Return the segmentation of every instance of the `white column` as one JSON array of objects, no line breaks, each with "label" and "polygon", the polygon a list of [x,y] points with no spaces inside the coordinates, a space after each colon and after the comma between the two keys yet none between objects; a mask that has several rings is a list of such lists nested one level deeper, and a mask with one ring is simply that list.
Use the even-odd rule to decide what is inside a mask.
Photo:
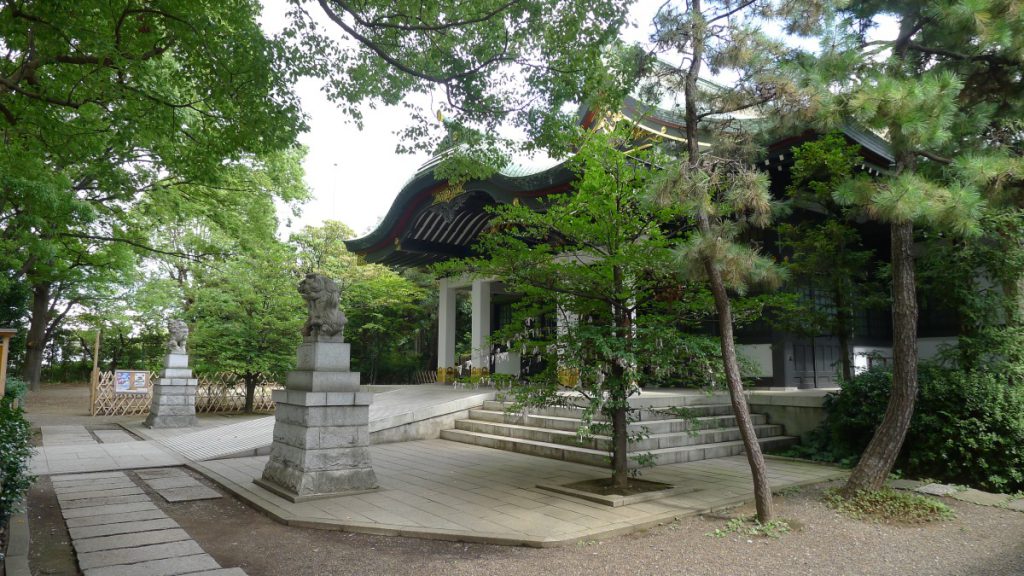
[{"label": "white column", "polygon": [[472,366],[475,371],[489,368],[489,358],[490,346],[489,342],[491,323],[491,280],[473,280],[471,292],[472,316]]},{"label": "white column", "polygon": [[456,292],[450,285],[449,279],[443,277],[439,282],[438,337],[438,382],[450,382],[445,370],[454,366],[455,345],[456,303]]}]

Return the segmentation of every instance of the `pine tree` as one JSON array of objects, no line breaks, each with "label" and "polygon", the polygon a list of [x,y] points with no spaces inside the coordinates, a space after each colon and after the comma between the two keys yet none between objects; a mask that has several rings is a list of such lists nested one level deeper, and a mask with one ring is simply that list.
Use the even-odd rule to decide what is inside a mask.
[{"label": "pine tree", "polygon": [[[1016,3],[999,0],[945,1],[933,2],[852,2],[825,36],[820,55],[808,66],[806,104],[826,127],[852,120],[887,139],[895,161],[881,177],[856,176],[837,187],[834,199],[890,226],[891,238],[893,330],[893,391],[884,417],[844,490],[878,489],[883,484],[900,451],[914,410],[917,387],[917,307],[914,252],[915,230],[923,225],[959,235],[975,233],[984,192],[1019,191],[1023,165],[1019,148],[1012,152],[1013,143],[1022,137],[1019,122],[1024,105],[1021,71],[1024,64],[1024,19]],[[880,20],[896,20],[891,31],[878,27]]]},{"label": "pine tree", "polygon": [[[828,5],[817,2],[789,3],[756,0],[740,3],[692,0],[679,9],[666,4],[655,18],[655,41],[660,49],[682,60],[680,65],[659,67],[654,71],[660,82],[681,91],[685,100],[683,113],[685,156],[668,174],[657,195],[659,200],[681,206],[693,230],[676,251],[682,268],[706,279],[714,296],[727,384],[753,478],[758,520],[769,523],[774,515],[766,468],[744,395],[733,334],[733,316],[729,291],[743,292],[750,284],[780,279],[770,260],[742,241],[746,229],[766,227],[774,216],[768,177],[754,167],[757,151],[754,140],[763,127],[765,106],[787,98],[791,83],[777,65],[788,50],[782,41],[770,37],[760,27],[769,20],[777,21],[790,33],[809,33]],[[702,82],[702,74],[720,74],[727,70],[738,77],[728,88]]]}]

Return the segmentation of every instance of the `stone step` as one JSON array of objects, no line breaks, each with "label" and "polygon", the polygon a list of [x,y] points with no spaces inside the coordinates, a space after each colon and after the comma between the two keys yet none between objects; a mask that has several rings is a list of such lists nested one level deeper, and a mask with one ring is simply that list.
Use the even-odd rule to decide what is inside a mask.
[{"label": "stone step", "polygon": [[[717,416],[731,415],[733,412],[731,404],[723,403],[721,404],[708,404],[685,406],[686,415],[694,417]],[[531,407],[526,410],[526,414],[533,415],[566,418],[579,418],[583,408],[564,406],[552,406],[550,407]],[[678,419],[680,415],[671,413],[668,406],[654,409],[647,408],[635,410],[634,416],[639,421]],[[492,401],[485,401],[482,409],[493,411],[505,411],[514,405],[510,402]]]},{"label": "stone step", "polygon": [[[581,421],[577,418],[537,415],[529,414],[525,416],[496,410],[472,409],[469,412],[469,419],[497,423],[515,424],[566,431],[576,433]],[[722,416],[701,416],[694,420],[678,418],[640,421],[629,424],[631,430],[639,431],[644,428],[652,434],[688,431],[692,429],[715,429],[735,426],[735,417],[731,415]],[[754,425],[767,424],[767,417],[760,414],[751,414]]]},{"label": "stone step", "polygon": [[[441,438],[470,444],[537,456],[602,467],[609,467],[609,452],[602,450],[597,450],[526,439],[519,439],[496,435],[457,429],[441,430]],[[735,455],[743,453],[743,441],[735,441],[666,448],[648,451],[640,451],[630,452],[631,467],[635,466],[636,458],[649,454],[654,464],[659,465],[688,462]],[[759,438],[759,443],[763,449],[783,448],[798,442],[798,437],[776,436],[769,438]]]},{"label": "stone step", "polygon": [[[658,465],[681,463],[739,455],[744,453],[744,449],[742,439],[729,442],[723,442],[677,448],[668,448],[649,451],[649,453],[653,458],[653,464]],[[762,451],[784,449],[799,442],[799,437],[783,436],[774,436],[772,437],[758,438],[758,442],[761,447]]]},{"label": "stone step", "polygon": [[[521,439],[607,451],[611,446],[611,438],[607,435],[597,435],[580,440],[575,430],[569,431],[513,424],[489,422],[476,420],[458,420],[455,424],[457,430]],[[660,449],[739,440],[741,436],[738,427],[716,429],[650,434],[646,437],[638,439],[630,443],[629,450],[643,452]],[[755,432],[760,437],[768,437],[781,435],[783,431],[781,426],[763,424],[755,426]]]}]

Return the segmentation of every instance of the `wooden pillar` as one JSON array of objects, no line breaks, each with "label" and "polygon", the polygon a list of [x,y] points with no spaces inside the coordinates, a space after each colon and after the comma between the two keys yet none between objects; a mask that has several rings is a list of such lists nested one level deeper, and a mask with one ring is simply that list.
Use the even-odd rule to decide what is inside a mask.
[{"label": "wooden pillar", "polygon": [[16,334],[16,329],[0,328],[0,398],[4,395],[6,383],[6,377],[10,343],[11,338]]},{"label": "wooden pillar", "polygon": [[93,360],[93,366],[90,381],[90,414],[94,417],[96,414],[96,403],[99,381],[99,371],[98,364],[100,341],[100,330],[97,330],[95,337]]}]

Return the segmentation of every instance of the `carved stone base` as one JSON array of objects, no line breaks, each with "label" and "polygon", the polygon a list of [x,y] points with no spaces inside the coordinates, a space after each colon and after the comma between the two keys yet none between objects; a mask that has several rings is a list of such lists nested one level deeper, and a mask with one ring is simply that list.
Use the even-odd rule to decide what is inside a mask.
[{"label": "carved stone base", "polygon": [[188,356],[184,354],[172,354],[167,355],[159,378],[154,385],[149,414],[143,425],[152,428],[174,428],[195,426],[197,422],[195,414],[195,401],[197,382],[188,366]]},{"label": "carved stone base", "polygon": [[151,413],[144,422],[145,427],[158,429],[163,428],[179,428],[196,426],[198,423],[195,414],[178,416],[170,415],[166,415],[158,416]]},{"label": "carved stone base", "polygon": [[293,390],[275,390],[273,396],[276,404],[274,434],[270,457],[261,479],[256,480],[257,484],[293,502],[368,491],[377,488],[377,480],[371,464],[369,448],[368,412],[373,393],[359,392],[313,392]]}]

